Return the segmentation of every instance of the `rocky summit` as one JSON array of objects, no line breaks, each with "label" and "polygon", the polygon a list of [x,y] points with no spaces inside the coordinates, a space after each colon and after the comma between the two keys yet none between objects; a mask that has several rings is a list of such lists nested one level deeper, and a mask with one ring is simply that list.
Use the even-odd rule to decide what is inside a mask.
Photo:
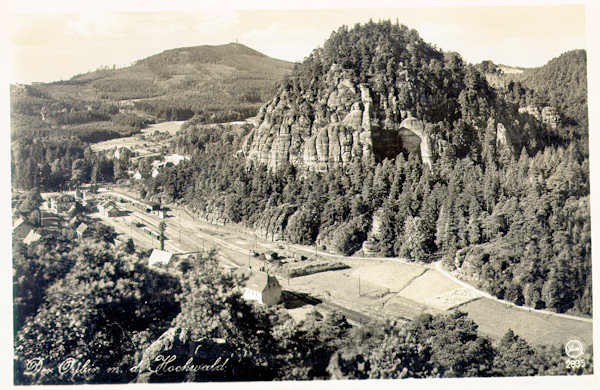
[{"label": "rocky summit", "polygon": [[[244,140],[242,151],[248,161],[263,164],[272,170],[287,164],[311,171],[324,171],[345,166],[353,162],[375,163],[394,158],[401,152],[406,156],[417,154],[423,163],[431,167],[432,163],[444,154],[458,156],[470,153],[469,148],[482,148],[484,133],[490,119],[494,122],[490,139],[495,139],[498,147],[508,148],[512,154],[520,151],[523,136],[516,116],[503,111],[502,104],[497,104],[495,91],[475,67],[464,63],[458,54],[442,52],[422,41],[416,32],[406,27],[383,22],[358,25],[351,30],[344,27],[334,33],[322,48],[318,48],[283,81],[275,97],[260,109],[257,124]],[[476,141],[469,145],[459,142]]]}]

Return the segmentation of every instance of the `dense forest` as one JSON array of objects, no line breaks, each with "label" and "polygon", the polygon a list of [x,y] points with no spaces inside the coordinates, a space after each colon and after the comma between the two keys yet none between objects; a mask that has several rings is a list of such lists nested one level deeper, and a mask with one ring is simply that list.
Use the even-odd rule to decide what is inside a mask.
[{"label": "dense forest", "polygon": [[[344,317],[334,312],[324,316],[315,311],[299,322],[292,319],[281,306],[271,308],[251,304],[242,298],[241,279],[220,270],[213,252],[179,259],[162,268],[149,269],[145,264],[147,254],[127,245],[113,247],[112,236],[98,228],[92,240],[76,241],[70,239],[68,231],[50,233],[33,245],[15,245],[15,383],[21,385],[37,384],[220,381],[397,378],[557,375],[567,374],[561,350],[533,347],[509,331],[497,344],[479,334],[475,323],[459,312],[446,315],[423,315],[408,323],[375,323],[353,328]],[[221,362],[223,370],[171,370],[177,366],[184,366],[190,358],[195,367]],[[584,355],[586,366],[575,371],[580,374],[592,372],[590,351]],[[159,356],[177,358],[164,364]]]},{"label": "dense forest", "polygon": [[[193,154],[193,159],[145,181],[149,197],[160,193],[168,199],[184,201],[203,213],[222,212],[227,220],[256,227],[269,225],[277,220],[286,240],[303,244],[315,244],[347,255],[366,252],[427,262],[442,257],[446,266],[468,281],[498,297],[537,308],[591,315],[591,246],[589,200],[589,154],[587,142],[587,108],[584,91],[571,91],[586,85],[585,52],[568,52],[535,71],[529,71],[521,83],[508,80],[506,89],[489,86],[481,67],[465,64],[457,53],[443,53],[422,41],[414,30],[387,22],[340,28],[323,46],[312,53],[279,88],[297,101],[297,110],[319,110],[317,97],[325,85],[324,72],[334,63],[340,64],[361,81],[383,80],[381,88],[400,85],[394,93],[406,96],[399,107],[431,123],[438,123],[436,137],[446,142],[429,170],[416,154],[400,154],[393,159],[356,163],[322,172],[305,170],[291,164],[280,164],[276,171],[248,161],[238,153],[249,130],[229,126],[207,127],[196,121],[187,122],[172,147]],[[536,96],[545,96],[559,113],[559,122],[548,123],[522,110],[522,104],[532,105]],[[497,140],[498,123],[517,123],[521,147],[510,149]],[[568,76],[573,82],[556,83]],[[400,73],[404,76],[401,83],[394,82]]]}]

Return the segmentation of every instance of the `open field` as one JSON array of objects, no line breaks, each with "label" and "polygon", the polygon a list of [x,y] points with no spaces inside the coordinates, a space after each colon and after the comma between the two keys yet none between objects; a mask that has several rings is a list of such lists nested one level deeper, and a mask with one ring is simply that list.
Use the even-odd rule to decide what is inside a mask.
[{"label": "open field", "polygon": [[397,294],[392,297],[384,304],[383,311],[389,316],[393,318],[399,317],[411,319],[423,313],[436,314],[440,314],[445,312],[430,305],[429,306],[415,301]]},{"label": "open field", "polygon": [[566,318],[526,311],[486,298],[481,299],[471,302],[459,307],[458,310],[468,313],[469,317],[477,323],[481,332],[495,339],[501,338],[508,329],[512,329],[514,333],[522,337],[530,343],[538,345],[565,345],[568,341],[576,339],[583,342],[586,346],[592,344],[592,324],[583,321],[571,320]]},{"label": "open field", "polygon": [[150,125],[146,128],[142,129],[140,133],[129,137],[117,138],[94,144],[91,147],[94,152],[103,151],[122,147],[126,147],[136,152],[141,156],[158,155],[158,152],[164,144],[165,140],[156,141],[151,138],[156,131],[163,133],[167,132],[169,137],[174,136],[184,122],[182,121],[172,121],[170,122],[164,122]]},{"label": "open field", "polygon": [[427,271],[425,267],[418,265],[406,264],[394,262],[387,262],[377,265],[367,266],[356,269],[351,275],[355,278],[361,277],[361,281],[368,281],[397,292],[401,290],[412,280]]},{"label": "open field", "polygon": [[314,297],[328,299],[339,304],[368,314],[375,315],[379,313],[385,302],[390,296],[389,290],[373,283],[361,281],[359,290],[358,280],[350,276],[352,269],[347,270],[331,271],[293,278],[281,281],[283,287],[302,292]]},{"label": "open field", "polygon": [[429,269],[423,274],[415,279],[398,294],[398,295],[441,310],[448,310],[459,305],[480,297],[480,295],[466,289],[450,280],[439,272],[433,269]]}]

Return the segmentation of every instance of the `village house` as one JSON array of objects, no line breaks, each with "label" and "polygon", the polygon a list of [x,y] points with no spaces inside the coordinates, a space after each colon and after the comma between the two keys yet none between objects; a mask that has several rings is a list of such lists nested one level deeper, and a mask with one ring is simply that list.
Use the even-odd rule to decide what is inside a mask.
[{"label": "village house", "polygon": [[77,216],[73,216],[69,221],[69,225],[71,226],[75,226],[79,224],[78,223],[79,221]]},{"label": "village house", "polygon": [[75,205],[76,201],[74,196],[66,194],[63,194],[58,196],[50,198],[50,210],[56,214],[66,213],[71,207]]},{"label": "village house", "polygon": [[103,217],[108,218],[122,216],[123,212],[119,209],[117,208],[116,203],[112,200],[108,200],[98,204],[98,211]]},{"label": "village house", "polygon": [[23,240],[23,243],[28,245],[33,243],[37,241],[41,238],[41,235],[38,233],[33,229],[32,228]]},{"label": "village house", "polygon": [[141,180],[142,178],[141,172],[137,171],[132,175],[134,176],[132,176],[134,180]]},{"label": "village house", "polygon": [[191,158],[188,156],[176,154],[170,154],[172,155],[165,156],[164,159],[165,160],[164,163],[173,163],[174,165],[178,165],[181,161],[188,160]]},{"label": "village house", "polygon": [[13,238],[18,240],[20,241],[24,239],[29,232],[33,227],[33,225],[28,222],[25,218],[21,216],[13,223],[13,227],[12,231],[13,235]]},{"label": "village house", "polygon": [[148,264],[149,266],[153,266],[155,264],[163,264],[167,265],[173,257],[173,253],[156,249],[153,249],[153,250],[149,258],[149,262]]},{"label": "village house", "polygon": [[67,215],[70,217],[74,216],[75,214],[79,212],[79,210],[77,206],[77,203],[74,203],[67,211]]},{"label": "village house", "polygon": [[245,267],[241,267],[233,274],[246,279],[245,284],[245,288],[243,296],[246,300],[253,300],[269,306],[275,305],[281,301],[282,289],[276,277],[265,272]]},{"label": "village house", "polygon": [[98,200],[94,194],[89,191],[85,191],[83,194],[83,198],[82,205],[90,212],[96,212],[97,208]]},{"label": "village house", "polygon": [[77,228],[76,231],[78,238],[79,239],[81,239],[89,237],[91,234],[91,230],[88,225],[82,222]]}]

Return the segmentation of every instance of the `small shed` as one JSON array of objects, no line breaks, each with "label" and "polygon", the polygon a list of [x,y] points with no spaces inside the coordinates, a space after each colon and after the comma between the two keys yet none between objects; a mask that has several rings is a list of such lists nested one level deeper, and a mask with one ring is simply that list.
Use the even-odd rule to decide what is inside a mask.
[{"label": "small shed", "polygon": [[153,266],[155,264],[165,264],[165,265],[169,263],[173,256],[173,253],[156,249],[153,249],[153,250],[149,258],[149,266]]},{"label": "small shed", "polygon": [[91,234],[91,230],[87,224],[82,222],[77,228],[76,231],[78,238],[80,239],[89,237]]},{"label": "small shed", "polygon": [[247,300],[254,300],[270,306],[275,305],[281,301],[282,289],[276,277],[265,272],[252,269],[251,268],[241,267],[234,274],[240,277],[246,278],[245,287],[243,297]]}]

